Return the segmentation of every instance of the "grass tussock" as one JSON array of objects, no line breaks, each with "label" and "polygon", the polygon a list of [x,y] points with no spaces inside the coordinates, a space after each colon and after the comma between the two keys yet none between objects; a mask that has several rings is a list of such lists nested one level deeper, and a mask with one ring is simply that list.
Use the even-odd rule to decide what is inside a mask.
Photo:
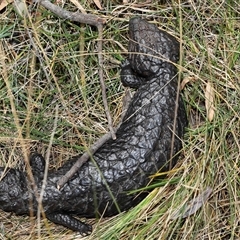
[{"label": "grass tussock", "polygon": [[[120,118],[124,90],[119,81],[119,65],[125,56],[128,42],[128,18],[138,15],[154,21],[161,28],[171,33],[182,41],[182,61],[179,66],[183,83],[183,94],[189,119],[189,126],[184,141],[184,145],[176,170],[170,173],[164,185],[153,190],[140,204],[129,211],[109,219],[91,220],[95,223],[93,233],[88,239],[240,239],[240,184],[239,180],[240,160],[240,6],[237,0],[215,1],[204,1],[168,1],[162,3],[155,1],[150,4],[139,3],[124,5],[118,1],[102,1],[103,10],[99,12],[92,1],[80,1],[88,12],[104,17],[107,21],[103,31],[104,77],[107,88],[107,99],[115,126]],[[97,44],[97,30],[93,27],[74,23],[60,19],[41,7],[31,8],[30,18],[21,18],[10,4],[1,12],[0,35],[0,160],[1,166],[19,167],[30,151],[38,151],[45,155],[49,145],[57,104],[58,108],[57,126],[50,152],[51,169],[58,167],[71,156],[78,154],[108,130],[101,94],[98,71]],[[79,236],[64,228],[45,221],[10,215],[1,211],[0,239],[82,239]],[[207,201],[193,214],[185,218],[179,217],[173,220],[171,216],[178,209],[183,212],[193,199],[202,195],[208,187],[213,190]],[[74,12],[76,9],[71,2],[66,2],[63,7]]]}]

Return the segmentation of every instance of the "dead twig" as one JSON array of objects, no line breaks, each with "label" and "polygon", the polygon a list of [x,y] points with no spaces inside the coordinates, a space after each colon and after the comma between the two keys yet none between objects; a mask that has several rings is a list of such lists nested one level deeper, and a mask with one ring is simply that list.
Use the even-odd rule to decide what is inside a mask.
[{"label": "dead twig", "polygon": [[98,51],[99,69],[99,75],[100,83],[102,91],[102,97],[105,111],[108,121],[108,125],[111,135],[113,139],[117,139],[116,138],[115,132],[113,128],[112,121],[108,106],[107,100],[106,89],[104,80],[103,75],[103,61],[102,44],[102,39],[103,25],[99,25],[98,28],[99,35],[98,44]]},{"label": "dead twig", "polygon": [[[64,176],[60,178],[57,184],[57,188],[60,190],[64,185],[80,168],[90,157],[91,156],[108,140],[111,139],[111,132],[108,132],[95,142],[83,155],[79,156],[79,157],[76,162],[71,168]],[[114,130],[116,131],[120,125],[120,123]]]},{"label": "dead twig", "polygon": [[[174,119],[172,132],[175,133],[177,121],[177,114],[179,105],[180,93],[181,74],[182,69],[180,67],[178,75],[178,84],[176,98],[176,104],[174,112]],[[182,66],[183,59],[183,55],[180,53],[184,52],[182,50],[182,35],[183,37],[182,30],[182,23],[180,20],[180,52],[179,61],[179,65]],[[169,169],[172,169],[173,165],[172,162],[173,152],[174,150],[175,134],[172,134],[171,144],[170,159],[171,159],[169,165]],[[180,6],[179,5],[180,13],[179,11],[180,17],[180,19],[182,19],[181,16],[182,13],[181,12]]]},{"label": "dead twig", "polygon": [[54,13],[58,16],[64,19],[77,22],[83,23],[98,27],[100,25],[101,25],[105,24],[105,20],[95,15],[89,14],[84,14],[77,11],[78,12],[71,12],[64,9],[54,4],[47,0],[35,0],[35,3],[38,3],[47,9]]},{"label": "dead twig", "polygon": [[[48,171],[49,167],[50,149],[51,149],[54,138],[55,133],[56,133],[58,117],[58,110],[59,106],[57,105],[56,104],[55,116],[52,133],[51,134],[50,142],[47,150],[46,159],[44,174],[42,185],[42,186],[38,200],[38,213],[37,211],[38,226],[40,226],[40,218],[41,212],[43,212],[42,202],[45,188],[46,188],[47,182]],[[38,229],[38,236],[40,239],[40,227]]]}]

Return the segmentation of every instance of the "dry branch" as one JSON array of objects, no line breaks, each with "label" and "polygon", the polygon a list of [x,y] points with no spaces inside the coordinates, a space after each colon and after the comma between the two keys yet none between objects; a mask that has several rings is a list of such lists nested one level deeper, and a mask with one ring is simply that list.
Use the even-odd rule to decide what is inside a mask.
[{"label": "dry branch", "polygon": [[[83,155],[79,156],[79,157],[76,162],[71,168],[64,176],[60,178],[57,184],[57,188],[60,190],[64,185],[80,168],[101,146],[108,140],[111,139],[111,132],[108,132],[95,142]],[[114,130],[116,131],[119,126]]]},{"label": "dry branch", "polygon": [[61,18],[72,21],[83,23],[98,27],[100,25],[101,25],[105,24],[105,20],[95,15],[89,14],[83,14],[77,11],[78,12],[71,12],[64,9],[54,4],[47,0],[37,0],[34,2],[38,3],[55,14]]}]

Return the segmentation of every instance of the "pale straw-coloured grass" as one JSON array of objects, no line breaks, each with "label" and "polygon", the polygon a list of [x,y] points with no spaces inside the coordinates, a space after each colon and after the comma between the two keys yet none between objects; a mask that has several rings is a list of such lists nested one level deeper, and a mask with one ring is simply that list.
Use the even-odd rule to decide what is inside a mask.
[{"label": "pale straw-coloured grass", "polygon": [[[239,209],[240,111],[240,6],[237,0],[219,1],[187,1],[179,3],[171,1],[161,5],[158,1],[142,6],[138,3],[126,5],[112,1],[103,1],[104,10],[97,12],[97,7],[89,1],[81,5],[90,12],[102,15],[107,21],[103,34],[104,72],[109,106],[115,126],[120,118],[124,90],[119,81],[119,64],[126,55],[128,40],[128,18],[137,15],[152,20],[161,28],[171,33],[182,41],[182,62],[179,68],[183,82],[183,95],[189,120],[189,125],[183,143],[183,148],[175,171],[170,172],[166,181],[158,180],[159,188],[155,188],[140,204],[129,211],[110,218],[86,220],[94,224],[93,234],[86,239],[224,239],[239,239]],[[50,153],[50,168],[56,168],[72,156],[78,154],[108,130],[101,95],[98,71],[97,46],[97,32],[95,28],[62,20],[40,7],[33,12],[31,20],[21,19],[8,4],[6,11],[1,12],[0,33],[1,40],[0,53],[0,66],[1,70],[0,85],[0,158],[1,166],[19,167],[24,163],[24,156],[35,149],[45,155],[49,145],[56,107],[58,104],[58,121]],[[44,220],[38,221],[25,216],[17,216],[1,211],[0,220],[0,239],[83,239],[71,231]],[[211,195],[195,213],[185,218],[172,219],[173,213],[178,209],[183,212],[192,200],[202,195],[207,188],[213,189]],[[74,5],[69,1],[63,8],[74,10]]]}]

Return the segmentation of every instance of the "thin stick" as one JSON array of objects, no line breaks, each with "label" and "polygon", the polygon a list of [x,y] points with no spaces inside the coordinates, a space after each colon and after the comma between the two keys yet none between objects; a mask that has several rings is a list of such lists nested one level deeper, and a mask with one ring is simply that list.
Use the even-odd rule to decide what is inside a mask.
[{"label": "thin stick", "polygon": [[[173,132],[171,141],[171,145],[170,160],[171,158],[169,165],[169,169],[172,169],[172,160],[174,148],[175,136],[174,132],[175,133],[177,121],[177,116],[179,104],[180,95],[180,91],[181,75],[181,69],[180,67],[178,74],[178,84],[177,89],[176,102],[176,106],[174,112],[174,119],[172,132]],[[180,48],[179,65],[182,66],[183,57],[182,54],[183,50],[182,52],[182,14],[180,6],[180,1],[178,1],[179,6],[180,24]]]},{"label": "thin stick", "polygon": [[[60,178],[57,184],[57,188],[60,190],[64,185],[81,167],[85,162],[87,162],[91,155],[92,156],[107,140],[111,139],[111,132],[108,132],[95,142],[84,154],[79,157],[75,163],[71,168],[64,176]],[[117,130],[120,125],[119,123],[118,127],[115,128],[115,132]]]},{"label": "thin stick", "polygon": [[[42,201],[45,188],[47,184],[47,180],[49,164],[50,150],[51,149],[54,137],[57,128],[58,114],[58,105],[56,105],[55,112],[55,116],[52,133],[51,134],[50,141],[48,147],[46,156],[46,160],[44,174],[41,190],[40,195],[38,199],[38,213],[37,211],[38,226],[40,226],[40,217],[43,208],[42,205]],[[40,227],[38,229],[38,235],[40,238]]]},{"label": "thin stick", "polygon": [[98,27],[100,25],[101,25],[105,24],[105,20],[95,15],[89,14],[83,14],[79,12],[71,12],[64,9],[54,4],[47,0],[35,0],[36,3],[38,3],[47,9],[54,13],[58,16],[64,19],[72,21],[77,22],[83,23],[91,25]]},{"label": "thin stick", "polygon": [[113,139],[116,139],[115,131],[114,131],[112,123],[112,119],[110,114],[107,101],[106,88],[103,76],[103,62],[102,45],[103,25],[99,25],[98,28],[99,35],[98,44],[98,51],[99,69],[99,75],[100,83],[102,91],[102,96],[104,107],[108,122],[108,126]]}]

